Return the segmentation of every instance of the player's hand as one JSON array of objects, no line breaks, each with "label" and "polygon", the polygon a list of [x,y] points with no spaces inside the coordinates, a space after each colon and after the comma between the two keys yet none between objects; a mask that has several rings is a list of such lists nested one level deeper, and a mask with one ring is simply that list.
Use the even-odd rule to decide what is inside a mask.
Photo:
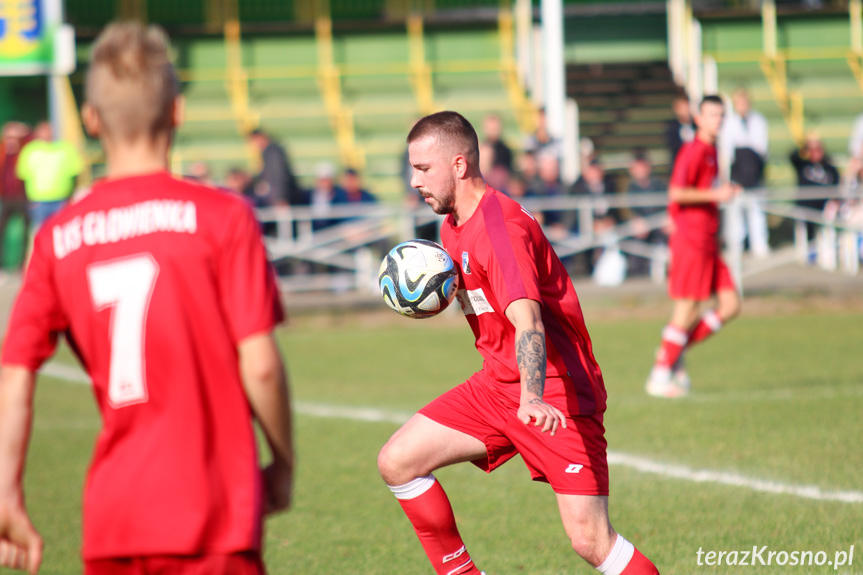
[{"label": "player's hand", "polygon": [[265,513],[268,514],[276,513],[287,509],[291,506],[293,483],[293,465],[289,466],[277,463],[273,463],[264,469],[264,476],[266,497],[265,506],[266,504]]},{"label": "player's hand", "polygon": [[0,566],[27,571],[32,575],[37,574],[42,560],[43,540],[32,524],[25,510],[19,506],[7,507],[0,505]]},{"label": "player's hand", "polygon": [[560,410],[545,402],[541,398],[535,397],[522,401],[517,412],[517,416],[524,424],[529,425],[533,418],[535,427],[542,427],[541,432],[549,432],[553,437],[560,427],[567,428],[565,416]]}]

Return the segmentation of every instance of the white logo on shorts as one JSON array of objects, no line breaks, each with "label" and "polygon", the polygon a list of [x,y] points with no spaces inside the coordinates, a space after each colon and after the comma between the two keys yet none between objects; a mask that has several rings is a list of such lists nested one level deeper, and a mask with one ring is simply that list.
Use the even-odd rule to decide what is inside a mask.
[{"label": "white logo on shorts", "polygon": [[580,472],[580,471],[584,466],[585,465],[575,464],[569,464],[566,470],[565,469],[565,473],[571,473],[576,474]]}]

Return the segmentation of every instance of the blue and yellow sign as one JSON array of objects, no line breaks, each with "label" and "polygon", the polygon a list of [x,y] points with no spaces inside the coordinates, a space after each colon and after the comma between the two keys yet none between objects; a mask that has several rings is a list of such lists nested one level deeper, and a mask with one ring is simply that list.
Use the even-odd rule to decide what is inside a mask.
[{"label": "blue and yellow sign", "polygon": [[0,0],[0,74],[29,74],[44,73],[50,69],[53,57],[53,43],[51,27],[46,24],[45,15],[45,7],[42,0]]}]

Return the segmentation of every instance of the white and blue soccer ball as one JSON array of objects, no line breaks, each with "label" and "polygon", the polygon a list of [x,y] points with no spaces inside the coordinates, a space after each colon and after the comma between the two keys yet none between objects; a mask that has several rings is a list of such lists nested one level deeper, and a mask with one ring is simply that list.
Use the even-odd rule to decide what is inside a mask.
[{"label": "white and blue soccer ball", "polygon": [[379,274],[379,287],[385,303],[393,310],[404,316],[418,319],[432,317],[447,308],[454,298],[458,287],[458,270],[449,254],[438,244],[431,241],[418,239],[402,243],[394,247],[384,258],[381,264]]}]

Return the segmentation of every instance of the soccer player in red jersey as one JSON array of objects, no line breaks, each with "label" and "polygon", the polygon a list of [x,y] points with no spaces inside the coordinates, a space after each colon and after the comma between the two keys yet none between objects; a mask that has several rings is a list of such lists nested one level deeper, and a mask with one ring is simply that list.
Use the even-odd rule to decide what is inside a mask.
[{"label": "soccer player in red jersey", "polygon": [[[284,319],[275,281],[254,215],[241,199],[225,192],[172,177],[167,170],[169,149],[181,109],[176,76],[169,59],[167,39],[159,29],[130,23],[109,26],[96,41],[90,58],[83,118],[89,133],[100,138],[107,158],[107,175],[84,196],[47,221],[36,236],[32,257],[10,320],[0,368],[0,564],[37,573],[44,546],[25,509],[22,479],[32,418],[35,373],[54,352],[58,335],[63,334],[91,378],[102,422],[86,484],[83,508],[83,555],[85,575],[140,575],[154,573],[263,574],[260,555],[263,514],[289,506],[293,471],[293,450],[289,393],[284,368],[271,330]],[[261,471],[252,420],[257,418],[271,449],[274,463]]]},{"label": "soccer player in red jersey", "polygon": [[[663,397],[680,397],[689,391],[689,380],[682,366],[682,355],[685,349],[709,337],[740,312],[740,298],[730,271],[722,259],[717,235],[719,230],[719,203],[730,200],[741,191],[739,186],[730,182],[714,185],[718,171],[716,141],[724,116],[724,103],[718,96],[706,96],[700,104],[696,119],[697,129],[696,138],[682,147],[675,162],[669,187],[669,209],[673,229],[669,242],[670,251],[669,292],[674,304],[671,320],[662,333],[662,342],[646,385],[647,394]],[[699,305],[715,295],[717,306],[698,317]]]},{"label": "soccer player in red jersey", "polygon": [[606,575],[638,575],[659,573],[654,565],[613,529],[608,518],[608,472],[603,422],[607,396],[576,294],[566,271],[533,216],[512,199],[486,185],[480,172],[477,136],[469,122],[456,112],[442,112],[420,119],[408,136],[410,163],[413,169],[412,184],[438,214],[446,215],[441,234],[445,248],[460,265],[459,300],[484,361],[482,370],[429,404],[398,430],[381,450],[378,461],[379,472],[400,503],[438,575],[480,574],[459,535],[449,500],[432,473],[443,466],[469,461],[489,473],[520,452],[534,479],[549,483],[555,491],[564,528],[576,552]]}]

